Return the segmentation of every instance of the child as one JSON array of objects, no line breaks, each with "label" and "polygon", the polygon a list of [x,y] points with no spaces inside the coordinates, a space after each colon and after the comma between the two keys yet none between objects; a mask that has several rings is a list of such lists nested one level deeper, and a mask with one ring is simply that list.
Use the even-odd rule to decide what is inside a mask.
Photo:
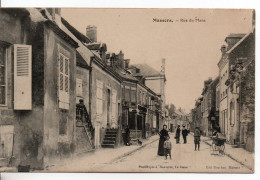
[{"label": "child", "polygon": [[168,136],[167,135],[166,140],[164,143],[164,149],[165,159],[167,159],[168,154],[171,160],[171,153],[172,145],[169,139],[171,138]]},{"label": "child", "polygon": [[197,150],[197,146],[198,148],[198,152],[200,149],[200,138],[201,134],[199,128],[197,127],[195,128],[194,137],[195,151]]}]

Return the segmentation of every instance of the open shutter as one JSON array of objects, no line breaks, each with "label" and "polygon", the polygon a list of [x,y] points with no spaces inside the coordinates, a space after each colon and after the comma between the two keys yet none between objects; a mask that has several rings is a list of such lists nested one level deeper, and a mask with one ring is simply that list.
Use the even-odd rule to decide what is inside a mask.
[{"label": "open shutter", "polygon": [[32,108],[32,56],[32,49],[31,45],[25,45],[15,44],[14,47],[14,109],[17,110],[31,110]]}]

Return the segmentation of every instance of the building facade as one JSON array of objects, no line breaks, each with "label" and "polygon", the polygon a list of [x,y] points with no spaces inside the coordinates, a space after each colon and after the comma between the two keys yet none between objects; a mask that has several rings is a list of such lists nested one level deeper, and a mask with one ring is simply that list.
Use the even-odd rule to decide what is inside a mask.
[{"label": "building facade", "polygon": [[230,64],[229,69],[230,74],[225,84],[229,87],[229,99],[228,104],[230,109],[228,115],[229,123],[230,127],[229,134],[230,143],[234,145],[245,147],[248,151],[254,151],[254,107],[255,103],[254,101],[255,97],[254,84],[255,80],[254,76],[255,72],[254,67],[255,59],[255,47],[254,43],[255,41],[254,26],[251,31],[247,34],[230,49],[227,53]]},{"label": "building facade", "polygon": [[[77,43],[60,28],[60,11],[53,9],[0,9],[1,27],[1,34],[5,34],[0,39],[2,71],[1,76],[2,80],[1,101],[0,129],[1,135],[1,139],[7,139],[3,143],[1,151],[1,158],[7,159],[10,166],[24,165],[30,165],[31,167],[40,169],[52,162],[58,159],[69,156],[75,151],[75,145],[73,141],[75,122],[75,100],[76,96],[75,91],[75,75],[76,53]],[[6,164],[0,164],[5,166]]]}]

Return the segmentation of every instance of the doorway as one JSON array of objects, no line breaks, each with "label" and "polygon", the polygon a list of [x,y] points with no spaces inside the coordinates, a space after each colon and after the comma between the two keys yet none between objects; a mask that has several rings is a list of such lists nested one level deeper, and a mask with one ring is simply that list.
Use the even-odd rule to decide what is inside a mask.
[{"label": "doorway", "polygon": [[110,109],[111,103],[110,99],[111,93],[109,88],[107,91],[107,128],[110,128]]}]

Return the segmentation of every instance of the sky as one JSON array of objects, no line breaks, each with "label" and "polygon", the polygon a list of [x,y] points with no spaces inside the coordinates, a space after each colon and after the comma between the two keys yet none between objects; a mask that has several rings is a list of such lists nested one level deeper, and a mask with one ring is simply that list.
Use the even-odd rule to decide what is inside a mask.
[{"label": "sky", "polygon": [[[181,107],[187,112],[194,108],[195,100],[200,97],[204,85],[204,81],[211,77],[214,79],[218,74],[218,68],[217,64],[221,56],[220,48],[225,42],[225,37],[232,33],[248,33],[252,27],[252,10],[230,9],[133,9],[73,9],[62,9],[61,14],[68,22],[85,35],[87,25],[95,25],[97,28],[97,40],[106,43],[108,51],[118,53],[122,49],[126,59],[131,59],[130,64],[145,63],[160,71],[162,58],[166,58],[166,104],[173,104],[177,107]],[[153,18],[160,19],[170,19],[174,22],[153,22]],[[196,22],[195,19],[199,19],[204,22]],[[191,18],[195,22],[188,22]]]}]

